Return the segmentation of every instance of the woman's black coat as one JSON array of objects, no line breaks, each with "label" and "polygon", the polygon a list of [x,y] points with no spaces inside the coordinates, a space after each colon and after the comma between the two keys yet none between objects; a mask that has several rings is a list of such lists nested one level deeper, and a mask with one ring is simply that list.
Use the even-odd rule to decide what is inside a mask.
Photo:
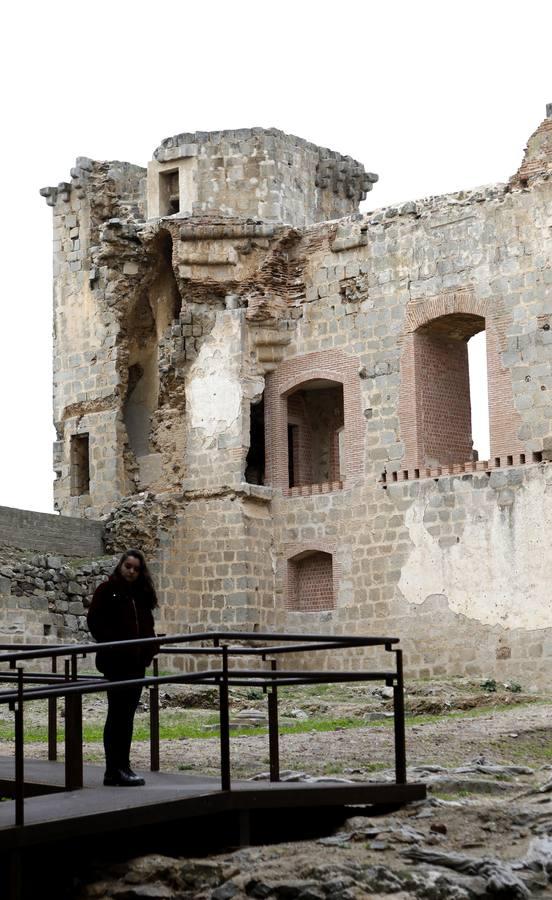
[{"label": "woman's black coat", "polygon": [[[100,643],[151,637],[155,636],[154,623],[149,596],[136,584],[131,584],[116,576],[112,576],[96,589],[88,613],[88,626],[93,637]],[[151,662],[158,648],[153,642],[146,646],[121,647],[109,650],[99,650],[96,656],[96,667],[111,680],[130,675],[140,675]]]}]

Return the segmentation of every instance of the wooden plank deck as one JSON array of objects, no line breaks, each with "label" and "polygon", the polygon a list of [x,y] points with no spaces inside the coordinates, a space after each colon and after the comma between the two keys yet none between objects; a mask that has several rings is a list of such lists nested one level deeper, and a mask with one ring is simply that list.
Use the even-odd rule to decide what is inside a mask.
[{"label": "wooden plank deck", "polygon": [[[308,783],[233,781],[231,791],[221,791],[220,778],[179,773],[162,773],[142,772],[147,782],[142,788],[103,787],[103,766],[84,765],[84,788],[73,791],[64,791],[64,763],[35,760],[25,762],[25,781],[29,791],[25,801],[25,824],[21,827],[15,827],[15,803],[10,799],[0,803],[0,852],[17,847],[29,847],[84,835],[91,835],[230,811],[242,812],[290,807],[344,806],[354,804],[378,804],[403,803],[424,798],[427,790],[423,784],[400,785],[383,783]],[[0,757],[0,792],[5,796],[13,792],[14,776],[14,759]]]}]

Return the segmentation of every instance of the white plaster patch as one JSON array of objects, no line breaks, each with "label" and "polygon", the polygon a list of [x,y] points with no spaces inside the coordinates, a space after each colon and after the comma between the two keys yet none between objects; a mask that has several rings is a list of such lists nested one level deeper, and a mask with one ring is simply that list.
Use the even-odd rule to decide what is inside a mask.
[{"label": "white plaster patch", "polygon": [[487,503],[473,514],[466,508],[466,525],[458,544],[441,549],[437,539],[428,532],[423,522],[428,497],[427,493],[417,498],[406,514],[406,524],[414,547],[402,571],[398,587],[409,603],[420,604],[431,594],[445,594],[451,611],[479,621],[484,625],[531,629],[552,627],[552,593],[546,561],[551,559],[552,509],[550,489],[541,473],[515,490],[512,505],[500,508],[494,491]]},{"label": "white plaster patch", "polygon": [[241,318],[234,313],[220,312],[208,340],[204,342],[197,359],[192,367],[186,387],[186,407],[193,428],[202,428],[208,436],[216,436],[231,429],[235,426],[241,431],[242,386],[240,382]]}]

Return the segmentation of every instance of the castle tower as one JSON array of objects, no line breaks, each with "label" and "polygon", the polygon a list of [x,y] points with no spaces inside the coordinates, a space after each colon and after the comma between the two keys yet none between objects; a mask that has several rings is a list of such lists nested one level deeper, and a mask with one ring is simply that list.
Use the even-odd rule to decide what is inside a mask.
[{"label": "castle tower", "polygon": [[[550,467],[552,452],[551,109],[530,139],[522,166],[510,181],[360,214],[357,206],[376,179],[353,160],[270,128],[182,135],[163,140],[147,170],[127,163],[78,159],[69,181],[43,191],[54,213],[54,406],[57,431],[55,504],[64,514],[105,519],[108,548],[141,545],[153,561],[160,589],[163,631],[218,628],[401,635],[410,672],[425,677],[452,672],[526,681],[529,659],[533,683],[548,678],[552,653],[552,618],[546,569],[534,563],[551,552]],[[471,413],[473,398],[488,393],[490,454],[474,452]],[[487,374],[471,379],[468,342],[485,333]],[[347,668],[361,667],[363,660],[352,651]]]},{"label": "castle tower", "polygon": [[283,291],[291,289],[289,250],[294,240],[293,228],[354,213],[377,178],[352,159],[273,129],[256,128],[208,133],[182,134],[163,140],[147,170],[125,163],[77,159],[70,181],[41,191],[54,212],[54,414],[58,437],[55,450],[55,506],[66,515],[107,516],[121,499],[140,490],[177,491],[190,473],[186,460],[185,393],[195,397],[195,380],[185,386],[204,336],[212,330],[217,312],[227,306],[254,307],[267,302],[259,276],[261,267],[280,265]]}]

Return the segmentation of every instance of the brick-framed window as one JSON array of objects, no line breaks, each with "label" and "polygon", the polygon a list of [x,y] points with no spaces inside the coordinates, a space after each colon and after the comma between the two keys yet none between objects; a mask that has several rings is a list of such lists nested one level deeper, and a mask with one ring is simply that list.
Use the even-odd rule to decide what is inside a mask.
[{"label": "brick-framed window", "polygon": [[[358,359],[337,350],[328,350],[286,360],[273,372],[267,376],[265,389],[266,483],[282,489],[285,494],[308,493],[340,489],[347,480],[363,470],[365,422],[361,409]],[[316,427],[316,408],[323,397],[329,412],[327,418],[332,420],[322,441],[322,447],[319,441],[313,457],[313,419]]]},{"label": "brick-framed window", "polygon": [[402,465],[404,469],[422,470],[428,468],[466,463],[473,458],[470,390],[467,343],[472,336],[485,330],[487,341],[487,379],[491,456],[524,451],[517,437],[519,418],[513,406],[510,372],[502,367],[500,359],[501,339],[504,324],[497,312],[483,301],[477,299],[472,291],[466,290],[408,304],[401,362],[401,383],[399,407],[402,437],[405,449]]},{"label": "brick-framed window", "polygon": [[299,552],[294,556],[287,559],[286,586],[286,605],[289,610],[300,612],[318,612],[335,609],[334,569],[332,554],[325,551],[312,549]]},{"label": "brick-framed window", "polygon": [[340,469],[338,431],[343,428],[343,384],[325,380],[308,381],[287,395],[288,421],[287,429],[288,439],[288,456],[289,488],[306,485],[340,482]]}]

